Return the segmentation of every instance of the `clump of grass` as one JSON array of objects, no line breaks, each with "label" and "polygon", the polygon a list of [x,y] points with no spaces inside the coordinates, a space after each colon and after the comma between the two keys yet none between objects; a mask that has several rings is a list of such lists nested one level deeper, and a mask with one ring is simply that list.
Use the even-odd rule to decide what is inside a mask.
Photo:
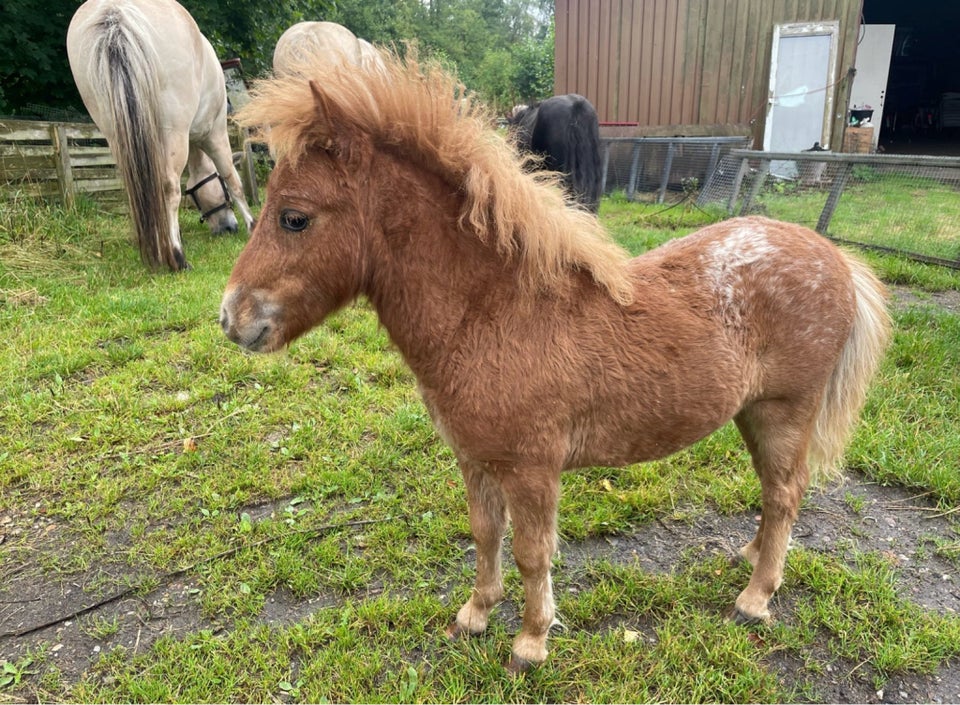
[{"label": "clump of grass", "polygon": [[799,601],[792,621],[804,625],[813,642],[825,639],[828,650],[837,657],[856,664],[867,664],[874,670],[878,689],[892,674],[901,672],[932,673],[942,662],[960,655],[960,620],[954,615],[938,615],[920,610],[902,598],[897,586],[893,569],[884,557],[871,553],[858,555],[852,568],[830,557],[800,550],[791,556],[791,572],[786,581],[787,589],[795,589],[798,579],[811,588],[811,596]]},{"label": "clump of grass", "polygon": [[0,213],[0,276],[24,273],[31,275],[43,274],[61,275],[76,271],[80,267],[89,266],[101,253],[97,246],[110,236],[116,237],[120,220],[101,211],[95,202],[86,197],[79,198],[74,209],[66,210],[60,205],[15,192],[5,195],[6,202]]}]

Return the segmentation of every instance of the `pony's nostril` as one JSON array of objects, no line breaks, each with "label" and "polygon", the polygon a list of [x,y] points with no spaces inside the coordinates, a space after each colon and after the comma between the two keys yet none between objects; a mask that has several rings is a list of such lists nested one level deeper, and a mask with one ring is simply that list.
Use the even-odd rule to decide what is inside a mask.
[{"label": "pony's nostril", "polygon": [[[251,351],[259,351],[271,348],[271,337],[274,332],[274,325],[270,319],[269,311],[264,309],[254,293],[252,300],[246,299],[238,300],[238,290],[230,290],[225,296],[219,311],[219,324],[226,337],[233,342]],[[237,306],[251,306],[249,310]]]},{"label": "pony's nostril", "polygon": [[268,324],[264,324],[260,329],[256,336],[249,340],[241,343],[248,349],[252,351],[258,351],[263,349],[272,330],[272,327]]}]

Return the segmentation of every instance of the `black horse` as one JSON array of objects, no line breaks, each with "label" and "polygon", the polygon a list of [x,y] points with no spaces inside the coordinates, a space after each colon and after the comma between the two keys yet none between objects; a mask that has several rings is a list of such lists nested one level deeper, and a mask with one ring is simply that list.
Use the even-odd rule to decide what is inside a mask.
[{"label": "black horse", "polygon": [[598,211],[601,192],[601,167],[599,124],[595,109],[587,99],[576,93],[549,98],[536,105],[519,107],[508,120],[520,150],[543,156],[542,169],[563,173],[566,187],[578,202],[594,213]]}]

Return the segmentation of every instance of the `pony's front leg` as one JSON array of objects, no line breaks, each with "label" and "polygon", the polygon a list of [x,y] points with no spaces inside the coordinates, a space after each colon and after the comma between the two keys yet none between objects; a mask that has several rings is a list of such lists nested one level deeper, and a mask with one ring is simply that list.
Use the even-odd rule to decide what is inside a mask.
[{"label": "pony's front leg", "polygon": [[471,529],[476,548],[476,579],[473,591],[469,599],[459,610],[455,621],[446,631],[452,639],[464,635],[474,635],[486,630],[491,610],[503,599],[501,559],[502,539],[506,529],[507,520],[506,503],[499,479],[489,473],[483,464],[462,461],[461,469],[466,486]]},{"label": "pony's front leg", "polygon": [[514,528],[513,553],[523,581],[525,602],[521,630],[514,641],[508,669],[514,672],[526,670],[545,661],[547,654],[546,642],[549,629],[554,624],[555,610],[550,572],[552,557],[556,549],[557,510],[559,498],[559,471],[519,468],[504,479],[504,487]]}]

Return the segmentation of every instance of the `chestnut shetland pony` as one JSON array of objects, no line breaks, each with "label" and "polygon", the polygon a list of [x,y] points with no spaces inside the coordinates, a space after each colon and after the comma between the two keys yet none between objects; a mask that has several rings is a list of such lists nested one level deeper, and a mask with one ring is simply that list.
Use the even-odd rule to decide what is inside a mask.
[{"label": "chestnut shetland pony", "polygon": [[509,516],[514,526],[513,551],[524,585],[525,607],[510,666],[520,670],[547,658],[546,637],[555,615],[550,573],[556,538],[560,472],[581,466],[618,465],[664,457],[697,441],[732,419],[746,442],[762,486],[762,518],[755,538],[741,550],[755,570],[735,604],[735,617],[750,621],[769,618],[768,601],[781,582],[790,530],[812,473],[836,467],[890,333],[885,290],[865,265],[806,228],[757,217],[730,219],[631,260],[611,241],[591,213],[568,207],[554,177],[526,173],[516,152],[489,128],[489,119],[439,68],[384,56],[384,73],[323,68],[316,81],[278,79],[260,84],[240,121],[267,127],[278,158],[258,225],[234,267],[222,302],[220,323],[228,338],[253,352],[277,351],[359,295],[367,296],[414,374],[436,427],[460,460],[478,557],[475,588],[448,631],[451,636],[480,633],[503,594],[500,551]]}]

